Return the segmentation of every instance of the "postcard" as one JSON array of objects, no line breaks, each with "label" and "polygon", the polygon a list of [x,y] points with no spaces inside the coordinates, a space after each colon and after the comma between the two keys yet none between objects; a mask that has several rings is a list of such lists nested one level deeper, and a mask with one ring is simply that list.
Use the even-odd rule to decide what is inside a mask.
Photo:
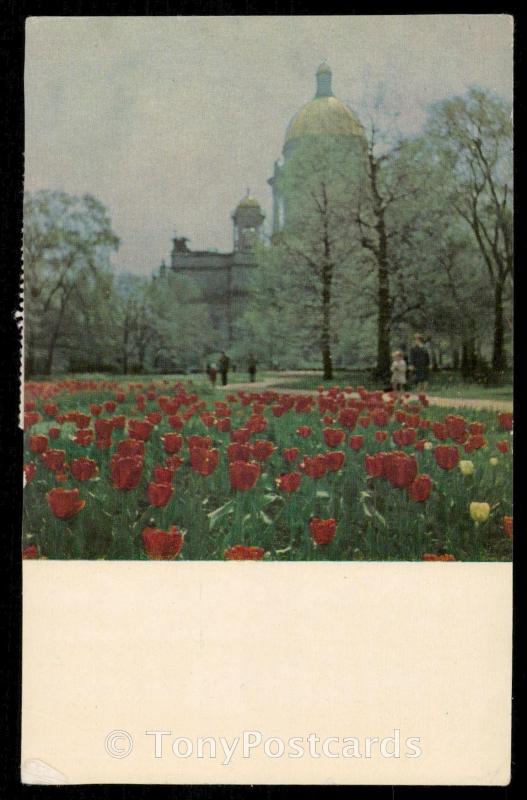
[{"label": "postcard", "polygon": [[23,712],[21,778],[24,783],[309,784],[425,784],[506,785],[510,779],[513,503],[513,360],[512,17],[446,14],[429,16],[37,17],[27,19],[25,72],[24,301],[23,371],[24,505],[21,538],[24,592]]}]

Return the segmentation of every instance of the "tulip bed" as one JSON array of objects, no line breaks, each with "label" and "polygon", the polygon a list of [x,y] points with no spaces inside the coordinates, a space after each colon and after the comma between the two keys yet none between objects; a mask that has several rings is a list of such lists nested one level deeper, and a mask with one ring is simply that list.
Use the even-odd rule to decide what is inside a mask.
[{"label": "tulip bed", "polygon": [[400,397],[367,391],[364,387],[321,388],[307,396],[273,391],[221,394],[202,386],[198,393],[191,382],[66,380],[28,383],[25,388],[24,426],[25,430],[23,556],[27,558],[72,559],[380,560],[507,561],[512,555],[512,414],[468,411],[463,416],[430,407],[425,395]]}]

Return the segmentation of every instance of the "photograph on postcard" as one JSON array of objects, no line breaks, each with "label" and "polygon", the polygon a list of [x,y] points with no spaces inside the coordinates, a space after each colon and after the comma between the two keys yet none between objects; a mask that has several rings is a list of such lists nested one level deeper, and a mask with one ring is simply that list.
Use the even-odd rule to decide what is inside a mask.
[{"label": "photograph on postcard", "polygon": [[24,494],[22,558],[53,560],[510,562],[512,555],[512,324],[512,20],[504,15],[410,17],[153,17],[33,18],[28,21],[25,78],[26,135],[23,252],[24,340]]}]

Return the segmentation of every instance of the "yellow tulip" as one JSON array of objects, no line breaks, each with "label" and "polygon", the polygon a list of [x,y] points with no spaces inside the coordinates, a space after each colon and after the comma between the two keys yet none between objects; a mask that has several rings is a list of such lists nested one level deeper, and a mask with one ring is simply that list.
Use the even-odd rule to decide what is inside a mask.
[{"label": "yellow tulip", "polygon": [[426,441],[424,444],[424,449],[429,450],[431,450],[433,447],[433,443],[429,441]]},{"label": "yellow tulip", "polygon": [[461,460],[459,463],[459,467],[463,475],[468,476],[473,474],[474,470],[474,465],[472,461],[468,460]]},{"label": "yellow tulip", "polygon": [[492,466],[497,466],[499,462],[497,457],[491,457],[489,460],[489,464]]},{"label": "yellow tulip", "polygon": [[471,517],[475,523],[480,523],[484,522],[489,518],[490,510],[490,505],[485,502],[471,502],[469,508]]}]

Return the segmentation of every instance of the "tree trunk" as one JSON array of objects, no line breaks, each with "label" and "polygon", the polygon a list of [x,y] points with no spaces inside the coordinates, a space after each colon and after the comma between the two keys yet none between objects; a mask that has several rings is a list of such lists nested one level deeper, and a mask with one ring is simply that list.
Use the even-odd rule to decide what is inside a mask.
[{"label": "tree trunk", "polygon": [[331,324],[330,313],[331,291],[331,267],[325,266],[323,270],[322,310],[321,350],[323,366],[323,380],[331,380],[333,377],[333,369],[331,353]]},{"label": "tree trunk", "polygon": [[492,366],[493,372],[497,374],[502,373],[506,368],[506,359],[504,347],[504,325],[503,302],[503,285],[500,281],[496,281],[494,291],[494,332],[493,343]]},{"label": "tree trunk", "polygon": [[390,350],[390,319],[391,315],[389,277],[386,250],[386,235],[384,223],[384,218],[379,225],[378,283],[378,314],[377,337],[377,352],[376,377],[384,382],[389,381],[391,357]]}]

